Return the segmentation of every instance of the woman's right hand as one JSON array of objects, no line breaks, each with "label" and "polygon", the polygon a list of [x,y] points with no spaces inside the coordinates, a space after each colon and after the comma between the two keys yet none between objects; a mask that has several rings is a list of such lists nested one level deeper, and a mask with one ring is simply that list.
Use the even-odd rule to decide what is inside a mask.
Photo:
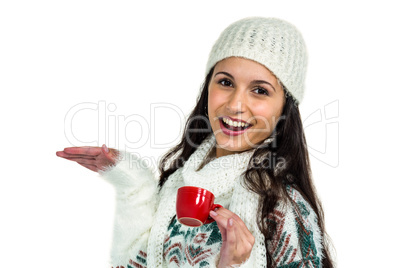
[{"label": "woman's right hand", "polygon": [[108,149],[105,144],[101,147],[87,147],[89,146],[81,147],[70,147],[66,148],[62,151],[57,151],[56,154],[59,157],[69,160],[74,161],[83,166],[95,172],[98,172],[104,170],[110,166],[112,166],[116,164],[119,155],[119,151],[115,149]]}]

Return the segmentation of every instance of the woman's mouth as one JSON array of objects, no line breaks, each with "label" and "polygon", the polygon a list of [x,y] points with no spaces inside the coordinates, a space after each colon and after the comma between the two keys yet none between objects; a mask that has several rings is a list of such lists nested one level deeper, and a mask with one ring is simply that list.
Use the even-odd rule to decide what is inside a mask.
[{"label": "woman's mouth", "polygon": [[251,127],[253,125],[251,124],[241,120],[232,119],[227,117],[221,117],[220,119],[219,117],[220,126],[222,130],[223,133],[230,136],[235,136],[240,135],[247,131],[247,129]]}]

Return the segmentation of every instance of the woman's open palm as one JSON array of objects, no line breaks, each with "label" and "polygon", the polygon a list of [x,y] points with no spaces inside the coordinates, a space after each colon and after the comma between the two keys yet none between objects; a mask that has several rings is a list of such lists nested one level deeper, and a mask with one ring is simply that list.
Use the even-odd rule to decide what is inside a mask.
[{"label": "woman's open palm", "polygon": [[89,146],[81,147],[70,147],[66,148],[62,151],[57,151],[56,155],[62,158],[69,160],[74,161],[83,166],[95,172],[101,171],[106,169],[107,167],[115,165],[118,157],[118,150],[114,149],[109,149],[104,145],[101,147],[87,147]]}]

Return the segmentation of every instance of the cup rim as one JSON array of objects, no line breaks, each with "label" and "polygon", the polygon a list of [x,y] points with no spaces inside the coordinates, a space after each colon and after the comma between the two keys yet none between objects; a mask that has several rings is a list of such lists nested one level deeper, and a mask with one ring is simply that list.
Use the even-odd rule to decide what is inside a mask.
[{"label": "cup rim", "polygon": [[209,194],[213,196],[214,197],[215,197],[213,193],[210,191],[204,188],[195,186],[181,186],[183,187],[179,187],[178,190],[178,191],[182,189],[183,190],[187,190],[185,189],[192,190],[190,189],[194,190],[198,190],[198,192],[203,191],[204,191]]}]

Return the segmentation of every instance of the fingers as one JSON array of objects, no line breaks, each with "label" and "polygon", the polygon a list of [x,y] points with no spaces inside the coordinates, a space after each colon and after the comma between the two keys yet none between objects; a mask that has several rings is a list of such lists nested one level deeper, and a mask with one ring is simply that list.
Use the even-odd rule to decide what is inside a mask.
[{"label": "fingers", "polygon": [[64,149],[65,154],[76,155],[95,156],[99,155],[101,152],[101,148],[99,147],[93,147],[86,146],[82,147],[68,147]]},{"label": "fingers", "polygon": [[226,248],[230,251],[235,251],[237,247],[237,238],[235,229],[237,228],[235,226],[233,220],[231,218],[227,220],[226,237],[226,241],[228,245],[228,248]]},{"label": "fingers", "polygon": [[227,228],[227,220],[231,218],[234,222],[234,225],[238,225],[239,226],[238,231],[243,233],[243,234],[242,238],[244,236],[248,237],[253,235],[250,232],[247,227],[244,223],[239,216],[229,210],[228,210],[224,208],[220,208],[214,213],[218,214],[215,217],[211,216],[218,224],[218,228],[220,223],[224,228]]},{"label": "fingers", "polygon": [[97,157],[92,156],[82,155],[68,154],[63,151],[58,151],[60,152],[56,152],[56,155],[65,159],[77,162],[84,164],[91,164],[93,165],[96,158]]},{"label": "fingers", "polygon": [[220,226],[223,227],[225,230],[227,226],[227,223],[228,217],[224,217],[220,212],[218,215],[218,213],[214,211],[210,211],[210,215],[217,223],[219,228]]},{"label": "fingers", "polygon": [[96,165],[96,159],[94,158],[75,157],[65,157],[60,155],[60,157],[64,158],[68,160],[76,162],[82,166],[83,166],[93,171],[97,171],[99,170],[97,166]]},{"label": "fingers", "polygon": [[81,155],[68,154],[63,151],[60,151],[56,152],[56,154],[59,158],[60,157],[70,160],[81,159],[95,159],[95,156]]},{"label": "fingers", "polygon": [[[229,239],[228,234],[229,231],[232,232],[236,229],[237,237],[239,241],[244,240],[244,236],[248,235],[244,229],[248,230],[244,223],[243,223],[239,217],[238,218],[238,220],[235,220],[234,216],[238,216],[237,215],[233,213],[228,210],[222,208],[217,211],[218,212],[211,211],[210,214],[213,219],[217,222],[218,227],[221,231],[222,241],[225,241]],[[238,221],[239,219],[242,224],[241,226],[239,222]]]}]

